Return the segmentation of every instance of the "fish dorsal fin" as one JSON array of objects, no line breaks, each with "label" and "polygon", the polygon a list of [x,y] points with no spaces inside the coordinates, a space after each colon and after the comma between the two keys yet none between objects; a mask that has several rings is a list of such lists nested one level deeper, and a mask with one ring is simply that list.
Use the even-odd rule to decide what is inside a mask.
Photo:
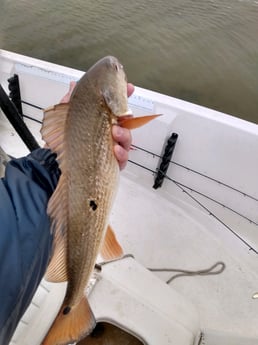
[{"label": "fish dorsal fin", "polygon": [[161,116],[161,114],[155,114],[153,115],[149,115],[137,117],[125,117],[123,120],[123,117],[119,118],[118,119],[118,124],[122,127],[126,128],[130,130],[138,128],[146,124],[157,117]]},{"label": "fish dorsal fin", "polygon": [[123,252],[122,248],[116,238],[116,236],[112,228],[111,228],[109,224],[108,226],[103,243],[101,249],[100,253],[103,259],[109,261],[123,256]]},{"label": "fish dorsal fin", "polygon": [[51,229],[54,235],[53,246],[54,251],[44,279],[53,282],[62,282],[68,280],[67,273],[67,261],[66,257],[67,253],[67,216],[68,212],[67,207],[68,207],[67,188],[67,174],[65,164],[65,149],[64,144],[65,126],[69,107],[69,103],[62,103],[49,108],[44,111],[44,117],[41,132],[43,139],[51,150],[57,154],[57,159],[59,163],[59,166],[62,172],[56,189],[50,199],[47,208],[47,212],[51,220]]},{"label": "fish dorsal fin", "polygon": [[45,276],[45,279],[52,282],[62,282],[68,280],[67,267],[67,211],[66,206],[68,203],[66,189],[64,185],[65,177],[63,173],[59,180],[58,185],[54,193],[50,199],[47,210],[52,222],[51,228],[54,233],[53,247],[54,249],[53,255],[52,257]]},{"label": "fish dorsal fin", "polygon": [[57,154],[57,159],[61,162],[61,156],[64,150],[64,140],[65,126],[68,112],[69,108],[69,103],[61,103],[56,105],[55,105],[44,110],[44,114],[43,123],[41,130],[42,137],[45,142],[50,149]]}]

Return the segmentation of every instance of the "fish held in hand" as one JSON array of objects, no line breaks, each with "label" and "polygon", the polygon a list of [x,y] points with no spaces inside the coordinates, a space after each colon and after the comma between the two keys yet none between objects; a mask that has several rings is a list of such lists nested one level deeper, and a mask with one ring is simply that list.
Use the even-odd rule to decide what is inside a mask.
[{"label": "fish held in hand", "polygon": [[[51,228],[54,234],[54,252],[47,270],[46,279],[53,282],[68,282],[66,294],[61,308],[42,345],[63,345],[78,341],[90,333],[95,326],[95,319],[84,292],[93,270],[97,256],[102,247],[105,258],[112,258],[122,255],[122,250],[118,243],[112,230],[108,225],[108,219],[118,183],[119,167],[113,152],[113,140],[111,130],[113,124],[118,124],[123,115],[128,114],[127,93],[127,80],[123,67],[115,57],[108,56],[102,59],[89,69],[77,84],[71,96],[69,103],[62,103],[45,110],[43,123],[41,131],[43,138],[49,148],[57,154],[61,174],[57,187],[48,204],[47,211],[51,220]],[[131,118],[126,120],[124,127],[133,128],[135,119]]]}]

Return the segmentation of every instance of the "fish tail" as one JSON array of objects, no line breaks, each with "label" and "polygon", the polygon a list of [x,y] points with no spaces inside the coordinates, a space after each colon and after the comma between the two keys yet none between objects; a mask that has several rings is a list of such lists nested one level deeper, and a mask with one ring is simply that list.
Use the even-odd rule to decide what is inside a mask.
[{"label": "fish tail", "polygon": [[76,342],[85,337],[95,328],[96,322],[86,297],[83,297],[81,301],[77,305],[70,307],[64,303],[61,308],[59,313],[56,318],[49,331],[42,343],[42,345],[66,345],[71,343]]}]

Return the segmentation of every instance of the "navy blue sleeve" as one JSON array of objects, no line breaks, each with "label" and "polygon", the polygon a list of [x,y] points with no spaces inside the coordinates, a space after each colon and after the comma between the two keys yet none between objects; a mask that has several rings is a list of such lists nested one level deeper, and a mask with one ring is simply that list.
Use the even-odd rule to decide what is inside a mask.
[{"label": "navy blue sleeve", "polygon": [[47,149],[37,149],[26,157],[11,160],[7,165],[5,175],[0,181],[0,345],[8,344],[20,319],[28,306],[45,272],[51,252],[52,242],[52,236],[50,232],[50,221],[46,211],[48,201],[54,190],[57,184],[60,173],[56,160],[56,156]]}]

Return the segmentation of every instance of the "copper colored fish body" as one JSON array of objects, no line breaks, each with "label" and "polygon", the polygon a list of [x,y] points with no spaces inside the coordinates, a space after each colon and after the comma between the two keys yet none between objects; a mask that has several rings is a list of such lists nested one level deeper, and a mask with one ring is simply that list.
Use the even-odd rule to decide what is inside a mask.
[{"label": "copper colored fish body", "polygon": [[113,140],[111,134],[111,126],[117,115],[127,112],[127,82],[122,68],[115,58],[109,57],[100,62],[85,74],[72,95],[65,130],[66,135],[64,139],[66,146],[65,151],[67,156],[65,168],[61,167],[62,173],[66,179],[68,189],[67,202],[69,206],[67,210],[68,246],[67,260],[68,264],[68,285],[65,303],[70,307],[80,302],[87,282],[93,269],[106,228],[109,214],[116,188],[119,170],[118,165],[113,153]]},{"label": "copper colored fish body", "polygon": [[107,225],[108,217],[112,203],[117,183],[119,168],[113,153],[113,141],[111,133],[112,123],[116,122],[116,116],[122,115],[127,112],[127,82],[123,68],[115,57],[106,57],[93,66],[82,78],[77,85],[71,97],[69,104],[61,104],[46,110],[42,130],[43,138],[51,149],[57,153],[62,174],[56,190],[49,202],[48,211],[52,221],[52,226],[55,233],[55,243],[54,254],[49,266],[46,279],[57,282],[68,281],[68,286],[63,305],[53,325],[44,341],[44,344],[65,344],[76,341],[90,332],[95,325],[95,321],[87,301],[84,295],[84,291],[93,269]]},{"label": "copper colored fish body", "polygon": [[127,80],[122,66],[115,57],[105,57],[94,65],[82,78],[77,84],[72,94],[69,104],[60,104],[45,110],[41,133],[47,145],[56,153],[60,168],[62,173],[57,187],[49,202],[47,210],[52,222],[52,229],[55,235],[54,246],[54,252],[47,271],[46,279],[53,282],[68,281],[66,295],[62,306],[52,326],[43,342],[44,345],[64,345],[77,341],[91,332],[95,325],[95,319],[85,296],[84,291],[94,267],[95,262],[104,238],[106,236],[104,245],[106,253],[111,256],[118,256],[123,253],[117,242],[111,229],[107,227],[109,214],[114,197],[118,180],[119,168],[113,153],[113,141],[111,131],[112,125],[118,122],[119,117],[128,113],[127,96]]}]

